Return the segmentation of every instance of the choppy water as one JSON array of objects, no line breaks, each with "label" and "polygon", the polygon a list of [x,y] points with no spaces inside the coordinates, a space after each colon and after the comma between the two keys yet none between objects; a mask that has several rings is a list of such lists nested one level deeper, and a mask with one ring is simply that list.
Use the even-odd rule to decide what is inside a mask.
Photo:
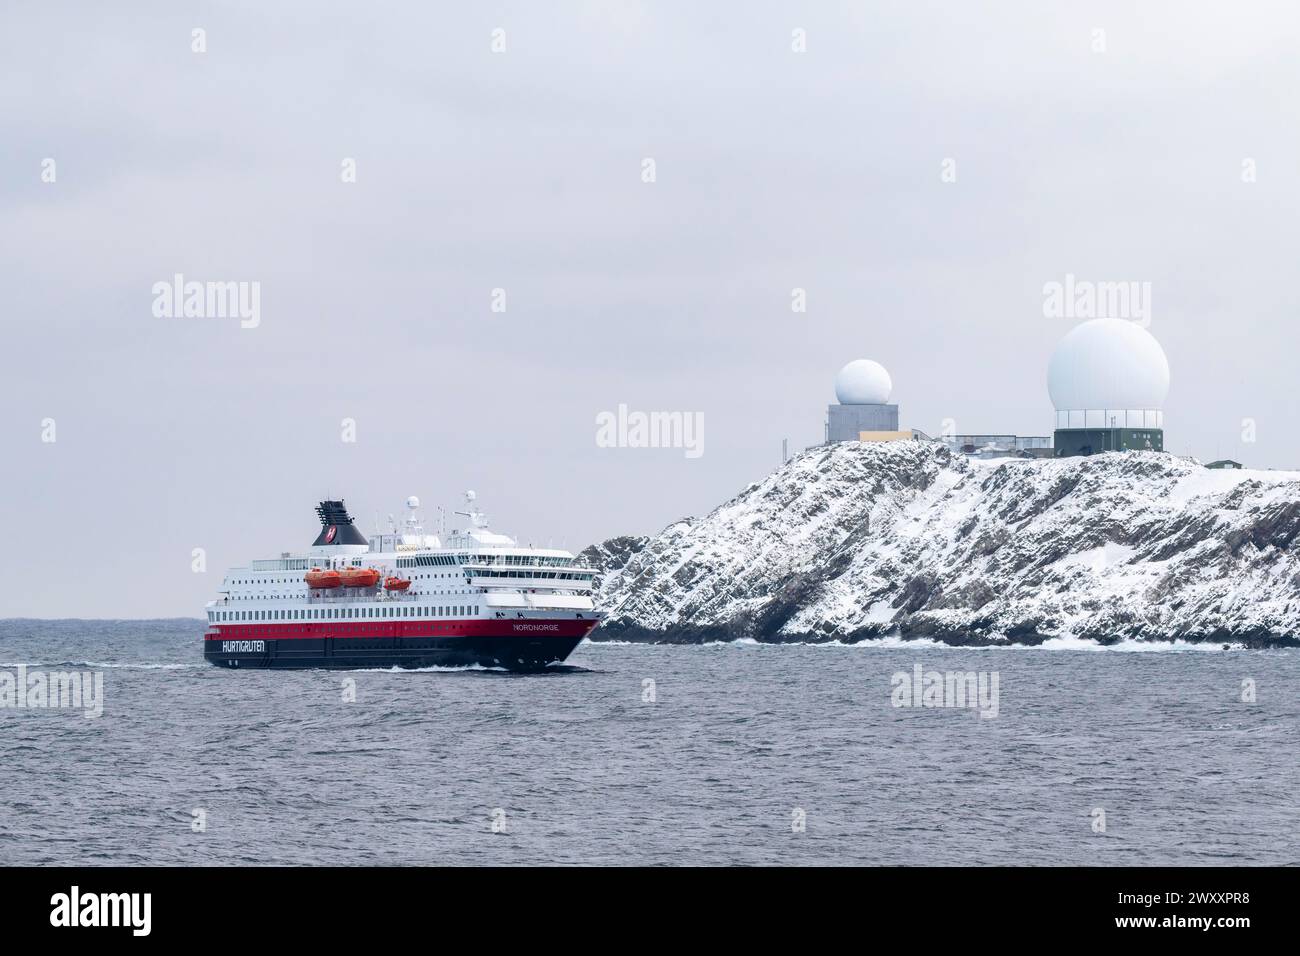
[{"label": "choppy water", "polygon": [[[1300,864],[1300,652],[1190,649],[956,649],[926,644],[879,647],[717,645],[694,647],[583,644],[566,672],[531,677],[489,672],[263,672],[218,670],[200,661],[198,621],[108,622],[0,622],[0,673],[22,664],[66,670],[69,664],[100,669],[104,676],[104,716],[87,720],[77,710],[0,710],[0,863],[298,864],[302,863],[923,864]],[[892,707],[891,674],[925,669],[998,672],[998,717],[982,718],[969,710]],[[1256,681],[1257,702],[1240,701],[1246,678]],[[206,811],[206,832],[192,829],[195,808]],[[1095,808],[1105,810],[1105,833],[1093,833]],[[356,702],[341,700],[346,679],[355,680]],[[504,810],[504,832],[491,829],[496,810]],[[797,809],[805,813],[805,831],[791,829]],[[644,702],[646,680],[654,680],[655,702]]]}]

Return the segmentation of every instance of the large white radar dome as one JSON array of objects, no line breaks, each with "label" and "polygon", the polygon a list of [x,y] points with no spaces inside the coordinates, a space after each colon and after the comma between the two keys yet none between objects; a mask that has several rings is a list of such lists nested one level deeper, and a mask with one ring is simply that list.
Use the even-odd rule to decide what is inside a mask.
[{"label": "large white radar dome", "polygon": [[1048,390],[1057,412],[1099,410],[1158,410],[1162,408],[1170,384],[1170,371],[1165,353],[1155,338],[1142,327],[1130,321],[1118,319],[1096,319],[1076,326],[1059,342],[1050,359],[1048,371]]},{"label": "large white radar dome", "polygon": [[874,360],[860,359],[847,363],[837,375],[835,381],[835,390],[838,403],[848,405],[874,405],[887,403],[892,391],[892,380],[886,369]]}]

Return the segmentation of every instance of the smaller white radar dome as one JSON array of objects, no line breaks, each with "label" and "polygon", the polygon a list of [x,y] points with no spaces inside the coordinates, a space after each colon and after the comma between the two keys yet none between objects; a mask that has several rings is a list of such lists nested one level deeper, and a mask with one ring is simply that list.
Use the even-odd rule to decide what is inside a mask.
[{"label": "smaller white radar dome", "polygon": [[877,362],[866,359],[858,359],[848,363],[838,373],[835,380],[835,391],[838,402],[845,405],[880,405],[888,403],[892,390],[892,380],[886,369]]},{"label": "smaller white radar dome", "polygon": [[413,495],[406,498],[406,506],[410,509],[414,510],[419,508],[420,504],[419,498]]}]

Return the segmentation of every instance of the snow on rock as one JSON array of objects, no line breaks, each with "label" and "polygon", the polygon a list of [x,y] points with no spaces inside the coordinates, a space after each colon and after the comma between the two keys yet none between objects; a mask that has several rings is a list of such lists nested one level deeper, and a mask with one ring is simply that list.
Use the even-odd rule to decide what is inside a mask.
[{"label": "snow on rock", "polygon": [[687,642],[746,639],[779,642],[929,637],[956,644],[1039,643],[1049,639],[1230,641],[1257,646],[1300,642],[1300,472],[1209,471],[1196,464],[1161,453],[1115,453],[1059,460],[971,460],[930,441],[839,443],[810,449],[702,518],[681,519],[653,537],[619,537],[585,549],[580,558],[600,570],[598,604],[610,617],[592,637]]}]

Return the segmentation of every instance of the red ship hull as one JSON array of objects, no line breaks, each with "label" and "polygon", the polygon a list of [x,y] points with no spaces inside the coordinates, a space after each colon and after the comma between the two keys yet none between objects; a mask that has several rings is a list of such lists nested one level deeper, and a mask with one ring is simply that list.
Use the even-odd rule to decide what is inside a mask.
[{"label": "red ship hull", "polygon": [[597,619],[573,619],[396,621],[224,624],[211,626],[204,639],[204,658],[215,665],[239,668],[402,668],[483,666],[530,672],[564,660],[599,623]]}]

